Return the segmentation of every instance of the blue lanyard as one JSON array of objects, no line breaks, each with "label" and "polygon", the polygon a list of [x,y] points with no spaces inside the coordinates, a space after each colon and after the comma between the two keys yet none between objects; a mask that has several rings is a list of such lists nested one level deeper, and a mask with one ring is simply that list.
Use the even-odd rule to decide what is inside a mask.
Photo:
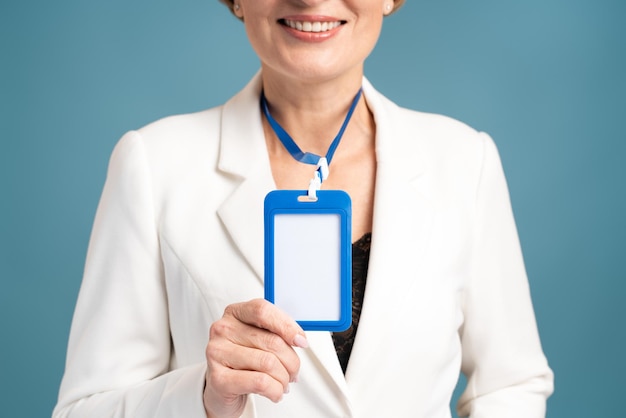
[{"label": "blue lanyard", "polygon": [[[267,101],[263,91],[261,93],[261,107],[270,125],[281,142],[294,159],[305,164],[318,165],[323,158],[318,155],[311,153],[302,151],[292,138],[272,116],[269,111]],[[325,159],[326,170],[329,165],[355,109],[362,94],[362,89],[361,87],[353,100],[345,119],[338,133],[331,144],[328,150]],[[327,173],[323,173],[324,167],[317,167],[320,174],[320,182],[326,178]]]}]

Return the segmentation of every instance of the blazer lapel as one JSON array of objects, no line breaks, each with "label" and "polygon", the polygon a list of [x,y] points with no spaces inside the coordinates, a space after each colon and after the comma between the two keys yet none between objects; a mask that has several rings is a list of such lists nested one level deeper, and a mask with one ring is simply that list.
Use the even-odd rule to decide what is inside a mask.
[{"label": "blazer lapel", "polygon": [[220,154],[218,165],[219,170],[231,177],[238,184],[233,193],[226,198],[218,210],[218,215],[233,241],[261,282],[264,274],[264,250],[263,203],[267,193],[275,188],[265,142],[259,105],[260,90],[262,83],[258,73],[244,89],[225,104],[222,111]]},{"label": "blazer lapel", "polygon": [[[434,211],[428,197],[430,193],[425,161],[421,160],[424,153],[414,152],[421,135],[402,123],[400,109],[374,90],[366,81],[364,87],[368,103],[376,119],[377,133],[377,175],[371,248],[365,297],[357,335],[346,376],[351,390],[358,394],[358,385],[366,385],[371,372],[371,365],[378,363],[371,348],[390,337],[385,336],[389,323],[394,322],[395,306],[402,306],[403,297],[414,284],[416,273],[420,268],[429,239]],[[412,143],[410,150],[405,147]]]},{"label": "blazer lapel", "polygon": [[396,301],[401,301],[421,265],[421,259],[428,244],[434,211],[429,199],[431,184],[428,180],[425,163],[422,159],[423,153],[408,152],[404,147],[407,143],[406,135],[410,135],[414,145],[417,132],[407,132],[399,115],[402,111],[374,89],[365,78],[363,82],[364,96],[376,122],[376,144],[377,168],[373,228],[373,236],[365,298],[355,343],[345,377],[340,368],[330,333],[309,333],[310,354],[318,359],[320,368],[325,368],[343,397],[344,406],[352,413],[352,398],[359,396],[361,386],[367,386],[371,378],[372,367],[380,362],[375,351],[370,348],[387,339],[388,325],[394,318]]},{"label": "blazer lapel", "polygon": [[[364,77],[363,84],[364,96],[376,122],[376,146],[377,166],[372,245],[368,271],[367,287],[358,332],[345,377],[338,361],[330,333],[309,333],[310,353],[318,359],[320,367],[324,367],[343,396],[344,406],[352,413],[352,396],[358,396],[359,385],[367,385],[371,376],[372,365],[379,362],[368,348],[368,343],[376,344],[383,338],[388,321],[393,321],[394,301],[400,300],[410,285],[405,278],[414,276],[413,272],[419,267],[419,257],[426,247],[430,233],[431,219],[434,212],[428,202],[424,171],[425,167],[419,155],[408,154],[404,148],[406,133],[398,116],[399,108],[375,90]],[[412,243],[409,249],[406,243]],[[415,132],[409,132],[413,137]]]}]

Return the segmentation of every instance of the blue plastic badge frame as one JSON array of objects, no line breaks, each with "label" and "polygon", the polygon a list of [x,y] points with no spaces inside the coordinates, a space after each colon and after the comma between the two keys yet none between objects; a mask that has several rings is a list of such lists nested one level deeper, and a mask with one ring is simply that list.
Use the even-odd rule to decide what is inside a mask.
[{"label": "blue plastic badge frame", "polygon": [[350,327],[352,320],[352,254],[351,231],[351,199],[346,192],[338,190],[319,190],[315,199],[310,199],[304,190],[275,190],[266,195],[264,209],[265,233],[265,299],[277,305],[295,319],[305,331],[343,331]]}]

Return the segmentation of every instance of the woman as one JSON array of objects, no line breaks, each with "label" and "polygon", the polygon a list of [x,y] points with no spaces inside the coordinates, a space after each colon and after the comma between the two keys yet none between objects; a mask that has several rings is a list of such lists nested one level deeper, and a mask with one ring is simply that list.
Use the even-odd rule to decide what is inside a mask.
[{"label": "woman", "polygon": [[[223,0],[244,24],[250,40],[261,61],[261,72],[238,94],[223,106],[198,113],[167,118],[124,136],[115,149],[92,234],[84,278],[72,327],[66,370],[54,416],[203,417],[450,417],[449,402],[461,369],[469,381],[458,407],[460,414],[475,417],[544,417],[546,397],[552,392],[552,375],[540,346],[515,227],[497,151],[489,137],[451,119],[401,109],[379,94],[363,77],[363,63],[377,41],[384,17],[399,7],[403,1],[378,0]],[[353,328],[344,334],[305,332],[280,309],[263,300],[263,198],[272,189],[306,189],[315,167],[297,161],[284,147],[274,122],[282,127],[302,150],[324,157],[352,106],[353,112],[330,164],[330,175],[321,188],[347,190],[353,201],[352,231],[361,264],[355,266],[355,311]]]}]

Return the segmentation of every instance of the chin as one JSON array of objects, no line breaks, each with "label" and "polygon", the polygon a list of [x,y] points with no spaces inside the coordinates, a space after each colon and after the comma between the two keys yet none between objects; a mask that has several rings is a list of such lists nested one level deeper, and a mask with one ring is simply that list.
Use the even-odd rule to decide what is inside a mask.
[{"label": "chin", "polygon": [[318,58],[312,59],[310,55],[305,59],[291,60],[287,65],[281,66],[269,66],[273,72],[278,73],[286,77],[300,80],[304,82],[321,82],[333,80],[344,77],[356,76],[358,77],[362,76],[363,70],[363,63],[359,63],[347,67],[346,62],[342,62],[341,65],[332,65],[332,63],[325,65],[319,64],[324,62],[329,63],[329,59]]}]

